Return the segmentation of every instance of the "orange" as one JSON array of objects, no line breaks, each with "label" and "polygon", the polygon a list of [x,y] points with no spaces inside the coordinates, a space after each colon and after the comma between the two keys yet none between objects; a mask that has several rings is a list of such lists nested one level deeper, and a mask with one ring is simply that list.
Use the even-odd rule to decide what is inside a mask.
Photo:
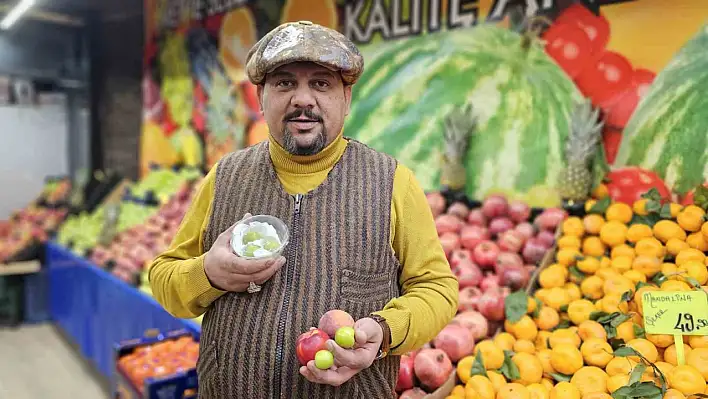
[{"label": "orange", "polygon": [[539,316],[534,320],[537,326],[540,330],[544,330],[548,331],[558,325],[560,320],[559,313],[555,310],[547,306],[543,306],[539,311]]},{"label": "orange", "polygon": [[564,306],[569,304],[571,299],[569,293],[564,288],[558,287],[549,289],[546,299],[545,304],[550,307],[558,311]]},{"label": "orange", "polygon": [[687,336],[689,344],[692,349],[704,348],[708,348],[708,336]]},{"label": "orange", "polygon": [[558,251],[556,255],[558,263],[564,266],[570,266],[574,265],[577,259],[583,255],[575,248],[563,248]]},{"label": "orange", "polygon": [[520,379],[513,382],[518,382],[524,385],[527,385],[533,383],[540,383],[543,375],[543,367],[541,362],[537,357],[532,354],[526,353],[517,353],[512,358],[512,360],[519,370]]},{"label": "orange", "polygon": [[636,254],[633,248],[626,244],[622,244],[612,248],[610,256],[613,259],[620,256],[624,256],[628,257],[632,259],[636,256]]},{"label": "orange", "polygon": [[617,202],[612,204],[607,208],[605,217],[607,221],[616,221],[621,223],[626,224],[630,222],[633,216],[632,209],[628,204]]},{"label": "orange", "polygon": [[589,338],[581,346],[580,350],[586,365],[595,366],[605,368],[609,362],[613,359],[613,352],[612,348],[604,338]]},{"label": "orange", "polygon": [[564,381],[557,384],[551,389],[549,397],[551,399],[581,399],[581,394],[579,390],[576,386],[569,382]]},{"label": "orange", "polygon": [[603,183],[600,183],[591,193],[592,198],[601,199],[606,197],[609,196],[609,190],[607,185]]},{"label": "orange", "polygon": [[558,239],[557,246],[560,248],[569,248],[580,249],[581,247],[581,241],[579,237],[570,235],[564,235]]},{"label": "orange", "polygon": [[534,354],[536,350],[535,343],[529,340],[521,339],[519,339],[514,343],[513,350],[516,353],[525,353]]},{"label": "orange", "polygon": [[683,210],[683,206],[679,204],[675,203],[671,203],[670,206],[671,217],[674,218],[676,218],[681,211]]},{"label": "orange", "polygon": [[633,298],[634,303],[636,303],[637,307],[637,311],[641,314],[643,314],[643,300],[642,298],[644,293],[648,291],[659,291],[659,288],[654,286],[643,286],[637,290],[634,295]]},{"label": "orange", "polygon": [[554,348],[560,345],[571,345],[577,348],[580,346],[581,342],[580,336],[574,331],[570,329],[557,329],[551,333],[551,337],[549,339],[550,348]]},{"label": "orange", "polygon": [[599,234],[601,228],[605,222],[604,218],[600,215],[596,214],[588,214],[583,219],[583,223],[585,231],[589,234],[595,235]]},{"label": "orange", "polygon": [[582,297],[582,293],[580,288],[577,284],[573,283],[566,283],[563,288],[568,292],[571,301],[579,299]]},{"label": "orange", "polygon": [[456,398],[465,399],[466,395],[465,391],[465,387],[462,385],[456,385],[453,389],[449,396],[446,398]]},{"label": "orange", "polygon": [[616,221],[609,221],[603,225],[600,232],[600,239],[607,245],[613,247],[618,245],[625,244],[626,236],[628,229],[626,225],[620,222]]},{"label": "orange", "polygon": [[496,345],[490,340],[483,340],[476,345],[475,350],[475,354],[481,352],[482,354],[483,362],[486,369],[499,369],[503,365],[504,359],[504,353],[502,349]]},{"label": "orange", "polygon": [[[669,363],[661,361],[659,361],[654,364],[664,375],[666,378],[670,372],[670,371],[675,367]],[[644,374],[653,376],[653,368],[649,367],[648,366]]]},{"label": "orange", "polygon": [[654,236],[659,239],[663,243],[667,243],[669,239],[676,238],[682,240],[686,240],[686,233],[677,223],[670,220],[661,220],[654,225],[653,230]]},{"label": "orange", "polygon": [[600,368],[593,366],[585,366],[578,370],[572,377],[570,382],[579,389],[582,395],[584,395],[599,392],[607,392],[607,383],[608,375]]},{"label": "orange", "polygon": [[544,288],[548,288],[561,287],[565,284],[566,280],[566,275],[567,271],[563,266],[555,264],[557,265],[552,265],[543,270],[539,274],[539,285]]},{"label": "orange", "polygon": [[456,372],[459,379],[464,385],[468,381],[471,375],[471,370],[475,360],[475,356],[469,355],[471,356],[466,356],[459,360],[456,367]]},{"label": "orange", "polygon": [[507,332],[501,332],[495,336],[493,340],[494,344],[503,350],[512,350],[516,339],[513,335]]},{"label": "orange", "polygon": [[680,277],[681,276],[675,275],[679,273],[678,267],[673,263],[668,263],[666,262],[662,264],[661,273],[665,276],[670,279],[680,279]]},{"label": "orange", "polygon": [[536,300],[534,298],[530,297],[528,297],[527,300],[527,312],[528,314],[532,313],[536,311],[538,305]]},{"label": "orange", "polygon": [[527,315],[523,315],[516,323],[512,323],[507,320],[504,324],[505,324],[505,330],[509,332],[514,335],[516,339],[523,339],[531,341],[535,338],[538,332],[538,329],[534,321]]},{"label": "orange", "polygon": [[544,386],[543,384],[539,383],[535,383],[527,386],[529,392],[532,399],[549,399],[549,389]]},{"label": "orange", "polygon": [[646,275],[639,271],[635,270],[629,270],[622,274],[622,275],[627,278],[631,280],[635,285],[640,282],[644,282],[648,281]]},{"label": "orange", "polygon": [[690,247],[688,243],[684,241],[677,238],[670,238],[666,243],[666,248],[668,253],[676,257],[681,251]]},{"label": "orange", "polygon": [[243,80],[245,77],[246,56],[249,48],[255,44],[257,39],[256,22],[251,12],[248,8],[244,7],[235,9],[225,14],[222,20],[220,32],[220,57],[229,76],[236,82]]},{"label": "orange", "polygon": [[606,268],[611,266],[611,260],[610,258],[606,256],[602,256],[600,260],[600,267],[602,268]]},{"label": "orange", "polygon": [[[658,352],[656,347],[651,342],[646,339],[640,338],[636,338],[626,343],[627,346],[633,348],[643,356],[650,362],[656,362],[658,357]],[[640,359],[638,356],[630,356],[629,359],[639,363]]]},{"label": "orange", "polygon": [[627,241],[632,243],[636,243],[643,239],[648,238],[652,238],[653,234],[652,229],[648,225],[642,224],[635,224],[630,226],[627,232]]},{"label": "orange", "polygon": [[281,23],[305,20],[333,29],[337,29],[338,25],[338,16],[336,7],[333,2],[324,0],[288,0],[285,4],[281,13]]},{"label": "orange", "polygon": [[530,399],[530,394],[528,390],[524,385],[517,383],[508,383],[503,386],[498,390],[497,394],[496,399]]},{"label": "orange", "polygon": [[587,200],[586,200],[584,208],[586,213],[589,213],[592,208],[597,202],[597,201],[593,199],[589,199]]},{"label": "orange", "polygon": [[549,375],[556,372],[551,363],[551,359],[552,351],[551,349],[542,349],[536,353],[536,356],[540,361],[543,368],[545,375]]},{"label": "orange", "polygon": [[[599,257],[604,255],[606,250],[605,246],[599,237],[595,236],[588,236],[583,241],[582,253],[587,256]],[[599,265],[599,259],[598,262]]]},{"label": "orange", "polygon": [[666,348],[670,346],[674,343],[674,339],[672,335],[662,334],[650,334],[646,334],[646,339],[652,343],[655,347],[660,348]]},{"label": "orange", "polygon": [[553,347],[551,355],[551,366],[560,373],[568,375],[572,375],[583,366],[583,358],[581,353],[577,346],[566,344],[560,344]]},{"label": "orange", "polygon": [[547,331],[539,331],[539,332],[534,342],[535,347],[537,351],[545,349],[549,349],[549,339],[551,336],[551,332]]},{"label": "orange", "polygon": [[621,276],[621,273],[611,267],[607,267],[609,268],[604,268],[597,271],[596,275],[604,280],[605,280],[613,276]]},{"label": "orange", "polygon": [[633,258],[625,256],[617,256],[611,260],[611,267],[620,273],[623,273],[632,269]]},{"label": "orange", "polygon": [[491,380],[481,375],[475,375],[470,378],[467,382],[465,386],[466,390],[471,388],[477,394],[479,398],[484,399],[495,399],[495,392],[493,384]]},{"label": "orange", "polygon": [[632,209],[634,213],[641,216],[645,216],[648,215],[648,211],[646,210],[646,206],[647,200],[645,199],[642,199],[635,201],[632,206]]},{"label": "orange", "polygon": [[610,314],[616,312],[626,313],[629,311],[627,302],[621,302],[621,295],[614,293],[605,296],[596,303],[597,309],[606,313]]},{"label": "orange", "polygon": [[703,394],[706,389],[706,381],[697,369],[689,365],[681,365],[672,369],[668,376],[668,386],[679,391],[685,395],[689,395],[699,393]]},{"label": "orange", "polygon": [[[678,364],[676,350],[676,345],[674,344],[666,348],[663,355],[664,361],[675,366],[679,365]],[[692,350],[690,346],[689,346],[684,343],[684,358],[686,359],[690,354]]]},{"label": "orange", "polygon": [[703,263],[698,261],[693,260],[686,262],[679,267],[679,271],[685,272],[692,278],[698,281],[699,285],[704,285],[708,280],[708,270]]},{"label": "orange", "polygon": [[613,357],[606,365],[605,369],[609,376],[621,375],[625,375],[630,373],[637,364],[637,362],[633,361],[628,358],[624,357]]},{"label": "orange", "polygon": [[638,271],[642,273],[646,276],[650,278],[654,276],[657,273],[661,271],[661,266],[662,264],[658,257],[651,256],[647,256],[641,255],[634,259],[632,266],[633,269]]},{"label": "orange", "polygon": [[663,282],[660,287],[661,291],[692,291],[691,287],[684,281],[672,280],[668,280]]},{"label": "orange", "polygon": [[585,233],[583,221],[579,217],[571,216],[564,220],[562,224],[561,230],[564,235],[570,235],[578,237],[582,237]]},{"label": "orange", "polygon": [[542,384],[547,388],[549,392],[553,388],[555,384],[553,380],[548,378],[544,378],[542,381]]},{"label": "orange", "polygon": [[686,364],[692,366],[702,374],[704,379],[708,381],[708,348],[698,348],[692,350],[688,356],[686,356]]},{"label": "orange", "polygon": [[701,228],[701,232],[705,239],[708,240],[708,221],[707,221],[705,222],[704,222]]},{"label": "orange", "polygon": [[567,313],[571,321],[576,325],[578,325],[584,321],[588,320],[591,313],[597,311],[597,310],[594,304],[588,300],[584,299],[580,299],[572,302],[569,304]]},{"label": "orange", "polygon": [[600,277],[595,275],[596,276],[590,276],[583,280],[580,286],[581,292],[587,297],[593,299],[597,299],[601,298],[604,294],[603,288],[604,284],[604,280]]},{"label": "orange", "polygon": [[608,392],[612,393],[618,389],[624,386],[629,385],[629,374],[617,374],[608,378],[607,383]]},{"label": "orange", "polygon": [[627,342],[635,338],[634,327],[634,323],[629,320],[620,324],[616,329],[617,333],[617,337]]},{"label": "orange", "polygon": [[592,338],[600,338],[606,341],[606,332],[604,328],[601,324],[596,321],[590,320],[586,320],[581,323],[578,327],[578,334],[581,340],[585,341]]},{"label": "orange", "polygon": [[603,392],[596,392],[585,395],[582,396],[582,399],[613,399],[612,396],[607,393]]},{"label": "orange", "polygon": [[689,205],[680,212],[677,217],[677,221],[680,227],[689,232],[696,232],[700,230],[702,225],[704,221],[703,218],[705,214],[705,211],[699,207],[695,205]]},{"label": "orange", "polygon": [[487,375],[492,383],[495,393],[499,391],[501,387],[507,384],[505,377],[501,374],[497,372],[492,370],[488,370]]},{"label": "orange", "polygon": [[679,254],[677,255],[674,263],[678,266],[682,265],[686,262],[691,260],[704,261],[706,257],[704,253],[697,249],[693,248],[688,248],[679,252]]},{"label": "orange", "polygon": [[635,288],[635,284],[632,283],[632,281],[625,277],[620,275],[618,276],[612,276],[606,279],[603,285],[603,290],[605,295],[614,294],[612,293],[621,295],[628,291],[634,292]]},{"label": "orange", "polygon": [[660,241],[655,238],[651,237],[649,238],[643,238],[639,240],[636,244],[634,249],[636,254],[640,256],[644,256],[655,257],[662,260],[666,253],[666,249]]},{"label": "orange", "polygon": [[691,248],[694,248],[704,252],[708,251],[708,239],[705,238],[701,232],[697,232],[691,234],[687,237],[686,242]]},{"label": "orange", "polygon": [[665,393],[662,399],[686,399],[685,395],[679,391],[675,389],[668,389]]},{"label": "orange", "polygon": [[[579,261],[578,260],[576,265],[579,270],[586,274],[594,274],[600,267],[600,260],[593,256],[599,256],[597,255],[589,254],[585,252],[586,255],[590,255]],[[597,239],[597,237],[588,237],[586,240],[593,238]],[[600,242],[597,244],[602,245],[602,243]],[[603,252],[604,254],[604,247]]]}]

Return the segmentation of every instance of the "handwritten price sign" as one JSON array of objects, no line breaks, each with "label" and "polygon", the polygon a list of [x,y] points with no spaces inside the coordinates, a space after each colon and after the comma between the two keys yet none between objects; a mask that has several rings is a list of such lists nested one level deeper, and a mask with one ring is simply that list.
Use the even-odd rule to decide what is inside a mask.
[{"label": "handwritten price sign", "polygon": [[643,296],[643,310],[645,329],[646,333],[655,334],[684,335],[708,335],[708,295],[702,291],[672,292],[653,291],[645,292]]}]

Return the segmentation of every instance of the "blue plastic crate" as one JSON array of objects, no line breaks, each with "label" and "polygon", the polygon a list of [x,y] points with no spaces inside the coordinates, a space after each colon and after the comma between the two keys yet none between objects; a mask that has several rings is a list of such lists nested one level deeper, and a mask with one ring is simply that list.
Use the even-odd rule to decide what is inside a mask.
[{"label": "blue plastic crate", "polygon": [[49,280],[48,271],[43,267],[38,273],[29,274],[24,276],[24,323],[41,323],[50,320],[49,303]]}]

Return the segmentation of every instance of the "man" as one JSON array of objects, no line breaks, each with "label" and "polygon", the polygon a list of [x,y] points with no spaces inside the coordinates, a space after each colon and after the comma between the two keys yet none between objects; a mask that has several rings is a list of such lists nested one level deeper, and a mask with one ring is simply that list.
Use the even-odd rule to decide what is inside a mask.
[{"label": "man", "polygon": [[[400,355],[428,343],[455,316],[458,286],[445,258],[424,193],[409,170],[390,157],[342,136],[343,121],[349,111],[352,87],[363,71],[363,59],[356,47],[340,33],[306,21],[281,25],[262,38],[248,53],[247,75],[256,86],[260,107],[271,133],[268,141],[226,156],[210,171],[183,220],[171,247],[154,261],[150,269],[150,281],[155,298],[176,317],[195,317],[204,313],[198,366],[200,398],[394,398]],[[342,309],[355,317],[356,348],[346,350],[329,341],[336,365],[329,370],[318,370],[313,362],[300,367],[294,346],[298,336],[317,324],[320,317],[330,309]],[[270,214],[287,222],[292,236],[282,256],[274,260],[245,260],[235,255],[228,244],[235,223],[251,214]]]}]

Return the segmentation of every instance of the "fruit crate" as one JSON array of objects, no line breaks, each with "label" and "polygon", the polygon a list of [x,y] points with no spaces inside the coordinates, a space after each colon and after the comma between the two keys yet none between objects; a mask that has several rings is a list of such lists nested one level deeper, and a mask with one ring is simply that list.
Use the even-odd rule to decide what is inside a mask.
[{"label": "fruit crate", "polygon": [[186,329],[182,329],[163,333],[156,331],[149,331],[145,333],[145,337],[123,341],[115,345],[114,399],[196,399],[198,382],[196,368],[189,368],[170,373],[161,377],[151,377],[145,378],[143,385],[139,387],[128,375],[128,371],[123,368],[120,363],[121,359],[143,349],[149,349],[153,345],[173,341],[185,337],[191,337],[197,344],[199,337]]},{"label": "fruit crate", "polygon": [[555,258],[558,247],[557,244],[558,240],[561,236],[562,232],[561,225],[559,225],[555,233],[555,240],[554,244],[546,253],[536,269],[529,279],[529,282],[525,290],[526,294],[530,296],[539,288],[539,279],[540,273],[553,263]]}]

